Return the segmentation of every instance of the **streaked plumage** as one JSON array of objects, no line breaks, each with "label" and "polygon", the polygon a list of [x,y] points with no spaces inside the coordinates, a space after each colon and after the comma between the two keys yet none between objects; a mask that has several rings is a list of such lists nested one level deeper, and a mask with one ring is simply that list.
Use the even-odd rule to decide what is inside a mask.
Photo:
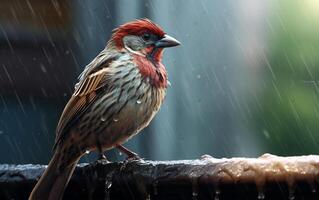
[{"label": "streaked plumage", "polygon": [[87,151],[97,150],[102,152],[122,144],[141,130],[146,127],[159,109],[164,99],[167,85],[167,77],[165,67],[161,64],[162,48],[179,45],[177,41],[167,37],[160,27],[146,19],[134,21],[123,25],[116,29],[106,48],[87,66],[80,76],[74,92],[63,112],[57,127],[55,149],[55,153],[49,164],[48,168],[31,194],[30,199],[61,199],[64,190],[78,160]]}]

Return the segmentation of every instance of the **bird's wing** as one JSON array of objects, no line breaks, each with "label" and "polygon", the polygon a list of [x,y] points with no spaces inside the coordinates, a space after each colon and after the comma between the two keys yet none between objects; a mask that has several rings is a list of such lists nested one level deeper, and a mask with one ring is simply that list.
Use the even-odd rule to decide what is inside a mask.
[{"label": "bird's wing", "polygon": [[60,118],[56,131],[56,138],[54,148],[55,149],[58,143],[64,138],[68,131],[80,117],[90,105],[96,97],[98,89],[103,87],[107,87],[107,76],[111,73],[108,67],[113,60],[117,59],[114,57],[110,57],[105,59],[97,64],[93,62],[90,64],[94,65],[85,69],[84,73],[80,75],[79,79],[80,79],[78,84],[76,84],[75,90],[73,94],[65,107],[63,112]]}]

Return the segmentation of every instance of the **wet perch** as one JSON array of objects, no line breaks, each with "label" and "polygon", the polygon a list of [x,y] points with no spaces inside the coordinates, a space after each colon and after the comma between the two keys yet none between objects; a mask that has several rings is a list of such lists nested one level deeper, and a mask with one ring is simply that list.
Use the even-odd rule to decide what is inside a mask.
[{"label": "wet perch", "polygon": [[[108,163],[98,162],[91,164],[79,164],[65,193],[65,199],[109,199],[113,200],[126,199],[154,199],[158,200],[163,199],[178,199],[182,200],[187,199],[216,199],[214,200],[240,199],[319,199],[319,193],[317,189],[319,185],[319,156],[281,157],[266,154],[256,159],[246,158],[216,159],[209,156],[204,156],[198,160],[170,161],[136,161],[125,163]],[[36,181],[44,170],[44,166],[38,165],[0,165],[0,199],[26,199]]]}]

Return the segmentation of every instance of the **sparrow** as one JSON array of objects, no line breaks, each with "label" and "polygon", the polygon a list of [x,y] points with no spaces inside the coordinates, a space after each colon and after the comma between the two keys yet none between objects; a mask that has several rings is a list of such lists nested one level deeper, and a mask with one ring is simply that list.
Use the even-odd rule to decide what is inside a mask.
[{"label": "sparrow", "polygon": [[162,63],[163,49],[180,45],[180,42],[165,33],[161,27],[148,19],[139,19],[124,24],[113,30],[113,33],[105,48],[88,64],[80,75],[73,94],[66,105],[58,123],[56,131],[56,138],[54,148],[54,154],[45,171],[35,186],[29,197],[29,200],[55,200],[62,199],[64,191],[80,158],[88,151],[98,151],[101,158],[105,158],[102,152],[115,148],[126,154],[130,158],[138,156],[122,145],[148,125],[160,108],[165,97],[168,82],[166,69]]}]

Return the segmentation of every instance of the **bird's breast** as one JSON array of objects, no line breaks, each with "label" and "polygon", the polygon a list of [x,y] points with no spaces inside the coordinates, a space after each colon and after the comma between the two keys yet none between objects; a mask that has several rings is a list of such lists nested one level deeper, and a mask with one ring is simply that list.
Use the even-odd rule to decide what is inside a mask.
[{"label": "bird's breast", "polygon": [[88,114],[86,117],[90,123],[89,127],[92,128],[88,131],[99,136],[100,143],[104,146],[105,149],[112,148],[114,145],[123,143],[142,129],[147,126],[159,109],[165,97],[166,89],[165,87],[157,87],[153,84],[150,83],[150,78],[142,75],[139,69],[134,62],[114,63],[113,70],[113,74],[108,80],[110,84],[103,94],[96,100],[90,109],[92,114]]}]

